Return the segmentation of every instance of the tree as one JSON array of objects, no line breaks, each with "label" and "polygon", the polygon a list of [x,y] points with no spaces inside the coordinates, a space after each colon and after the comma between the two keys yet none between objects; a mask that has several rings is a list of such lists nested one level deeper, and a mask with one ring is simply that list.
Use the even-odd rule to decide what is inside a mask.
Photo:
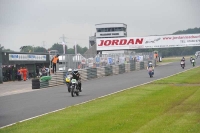
[{"label": "tree", "polygon": [[37,46],[39,47],[34,47],[33,51],[34,49],[34,53],[35,52],[47,53],[48,51],[43,47]]},{"label": "tree", "polygon": [[49,49],[52,50],[59,50],[57,51],[61,54],[63,54],[63,45],[56,43]]},{"label": "tree", "polygon": [[67,48],[67,54],[75,54],[75,52],[73,48],[69,48],[68,50]]},{"label": "tree", "polygon": [[21,46],[23,47],[19,47],[21,48],[20,52],[30,52],[28,53],[36,52],[47,53],[47,51],[44,47],[36,46],[38,47],[28,46]]},{"label": "tree", "polygon": [[15,52],[13,50],[9,49],[4,49],[3,47],[2,51],[5,52]]},{"label": "tree", "polygon": [[20,52],[29,52],[32,48],[32,46],[21,46],[20,48]]},{"label": "tree", "polygon": [[[52,50],[59,50],[57,51],[61,54],[63,54],[63,45],[61,44],[56,43],[49,49]],[[82,48],[81,46],[77,44],[76,48],[77,46],[77,53],[83,54],[89,49],[86,47]],[[65,48],[66,54],[75,54],[75,50],[73,46],[73,48],[67,48],[67,45]]]},{"label": "tree", "polygon": [[198,28],[196,27],[192,29],[190,28],[186,30],[180,30],[176,32],[172,33],[175,35],[180,34],[195,34],[200,33],[200,27]]},{"label": "tree", "polygon": [[77,53],[83,54],[89,49],[86,47],[82,48],[81,46],[77,44]]}]

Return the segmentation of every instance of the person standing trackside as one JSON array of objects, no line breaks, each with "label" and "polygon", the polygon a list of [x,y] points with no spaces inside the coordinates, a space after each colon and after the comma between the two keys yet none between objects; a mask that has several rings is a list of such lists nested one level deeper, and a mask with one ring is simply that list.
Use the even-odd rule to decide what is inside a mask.
[{"label": "person standing trackside", "polygon": [[23,70],[21,66],[20,69],[21,79],[23,79]]},{"label": "person standing trackside", "polygon": [[18,81],[21,81],[21,76],[20,69],[18,69],[17,73],[17,77]]},{"label": "person standing trackside", "polygon": [[39,75],[39,66],[37,66],[36,69],[36,76],[38,79]]},{"label": "person standing trackside", "polygon": [[59,57],[58,59],[59,55],[57,53],[56,57],[55,55],[51,61],[52,63],[51,67],[53,67],[53,72],[54,74],[54,70],[56,74],[56,64],[59,63]]},{"label": "person standing trackside", "polygon": [[23,67],[23,80],[26,81],[27,79],[27,71],[26,67]]}]

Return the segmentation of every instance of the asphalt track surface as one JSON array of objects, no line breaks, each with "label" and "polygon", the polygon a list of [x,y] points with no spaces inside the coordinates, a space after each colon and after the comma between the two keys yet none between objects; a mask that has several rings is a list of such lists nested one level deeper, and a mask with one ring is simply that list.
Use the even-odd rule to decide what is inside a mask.
[{"label": "asphalt track surface", "polygon": [[[189,62],[189,60],[186,60],[186,68],[182,69],[180,66],[180,62],[176,62],[156,67],[155,70],[155,74],[153,78],[150,78],[146,70],[135,71],[127,73],[116,75],[99,78],[82,82],[83,86],[83,90],[78,97],[71,97],[71,93],[68,93],[66,85],[44,89],[36,91],[27,92],[18,94],[4,96],[0,97],[0,127],[6,126],[26,119],[40,115],[66,107],[84,102],[112,93],[131,87],[132,87],[165,77],[189,69],[193,67]],[[200,59],[196,59],[196,66],[200,66]]]}]

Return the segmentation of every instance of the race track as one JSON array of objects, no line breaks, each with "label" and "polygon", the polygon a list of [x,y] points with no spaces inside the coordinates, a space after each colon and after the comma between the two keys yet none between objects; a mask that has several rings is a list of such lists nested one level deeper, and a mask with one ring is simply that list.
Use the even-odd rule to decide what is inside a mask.
[{"label": "race track", "polygon": [[[182,69],[179,62],[176,62],[165,65],[159,66],[155,68],[155,74],[153,78],[149,78],[146,70],[135,71],[127,73],[111,76],[104,77],[91,80],[82,82],[83,86],[83,90],[78,97],[71,97],[71,94],[67,90],[66,86],[61,86],[43,89],[36,91],[27,92],[19,94],[9,95],[0,97],[0,127],[1,127],[20,121],[43,114],[49,112],[73,105],[88,101],[105,95],[131,87],[136,86],[148,82],[162,78],[176,73],[192,68],[192,66],[187,59],[186,64],[186,68]],[[200,62],[198,58],[196,61],[196,66],[199,66]]]}]

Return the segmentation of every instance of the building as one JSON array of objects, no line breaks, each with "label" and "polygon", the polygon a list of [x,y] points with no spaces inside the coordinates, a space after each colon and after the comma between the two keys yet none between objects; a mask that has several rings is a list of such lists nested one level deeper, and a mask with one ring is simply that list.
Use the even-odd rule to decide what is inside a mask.
[{"label": "building", "polygon": [[89,51],[88,49],[87,54],[90,54],[97,53],[95,50],[95,53],[91,47],[95,45],[96,45],[96,39],[99,38],[116,38],[127,37],[127,25],[123,23],[99,23],[101,24],[97,24],[95,25],[96,31],[96,32],[94,36],[90,36],[89,39]]},{"label": "building", "polygon": [[123,37],[127,37],[127,25],[123,23],[103,23],[101,24],[97,24],[95,25],[96,29],[96,38],[116,38]]},{"label": "building", "polygon": [[29,72],[28,74],[34,77],[35,77],[36,71],[36,66],[40,66],[38,67],[41,68],[45,66],[48,68],[50,65],[50,61],[49,54],[45,53],[30,53],[14,52],[10,52],[2,51],[2,49],[0,49],[0,82],[1,84],[3,80],[3,76],[8,76],[8,71],[10,76],[12,75],[12,80],[16,80],[17,69],[21,67],[25,67],[27,68]]}]

